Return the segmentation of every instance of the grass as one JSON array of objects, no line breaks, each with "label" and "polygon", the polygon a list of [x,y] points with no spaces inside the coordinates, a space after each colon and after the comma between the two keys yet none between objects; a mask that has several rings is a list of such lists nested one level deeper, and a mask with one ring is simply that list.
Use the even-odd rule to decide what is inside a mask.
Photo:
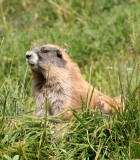
[{"label": "grass", "polygon": [[[59,1],[29,0],[18,1],[14,0],[0,0],[0,47],[0,104],[0,159],[6,160],[41,159],[127,159],[140,159],[140,90],[140,57],[140,27],[140,2],[137,0],[111,0],[113,1],[101,0],[88,1],[84,0],[70,1],[63,0]],[[31,91],[31,73],[26,64],[25,59],[25,52],[32,46],[49,43],[51,43],[59,45],[67,49],[70,56],[73,60],[79,64],[83,76],[87,81],[90,73],[91,75],[91,81],[95,87],[104,93],[110,96],[116,96],[121,95],[125,104],[125,109],[122,115],[117,111],[115,118],[114,115],[106,116],[98,112],[94,115],[94,111],[90,111],[86,109],[86,104],[83,104],[83,113],[74,112],[75,120],[65,123],[66,128],[63,132],[55,131],[53,123],[45,125],[46,118],[41,118],[37,121],[34,120],[33,114],[34,108],[33,97]],[[92,65],[92,73],[89,72]]]}]

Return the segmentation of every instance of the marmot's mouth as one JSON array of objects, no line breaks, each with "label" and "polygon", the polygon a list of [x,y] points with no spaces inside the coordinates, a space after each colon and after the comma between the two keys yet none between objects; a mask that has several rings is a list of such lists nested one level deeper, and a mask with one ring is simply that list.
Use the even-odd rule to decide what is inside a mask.
[{"label": "marmot's mouth", "polygon": [[36,65],[34,64],[29,63],[30,66],[33,67]]}]

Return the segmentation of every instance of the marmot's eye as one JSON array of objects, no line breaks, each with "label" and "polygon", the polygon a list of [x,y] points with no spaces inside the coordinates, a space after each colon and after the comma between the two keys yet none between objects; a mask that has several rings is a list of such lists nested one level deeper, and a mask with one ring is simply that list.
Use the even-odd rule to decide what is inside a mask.
[{"label": "marmot's eye", "polygon": [[62,55],[60,51],[58,50],[56,51],[57,55],[58,58],[62,58]]},{"label": "marmot's eye", "polygon": [[49,51],[48,50],[44,50],[43,53],[48,53]]}]

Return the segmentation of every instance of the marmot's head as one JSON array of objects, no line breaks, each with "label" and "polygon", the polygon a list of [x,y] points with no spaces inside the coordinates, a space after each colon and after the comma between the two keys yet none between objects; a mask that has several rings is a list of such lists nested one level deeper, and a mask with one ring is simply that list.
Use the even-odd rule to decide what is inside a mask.
[{"label": "marmot's head", "polygon": [[39,72],[47,71],[53,67],[64,68],[66,67],[66,63],[67,63],[65,59],[69,59],[68,55],[64,52],[64,50],[59,47],[55,45],[51,45],[49,44],[47,45],[36,47],[26,52],[26,60],[32,71],[41,71]]}]

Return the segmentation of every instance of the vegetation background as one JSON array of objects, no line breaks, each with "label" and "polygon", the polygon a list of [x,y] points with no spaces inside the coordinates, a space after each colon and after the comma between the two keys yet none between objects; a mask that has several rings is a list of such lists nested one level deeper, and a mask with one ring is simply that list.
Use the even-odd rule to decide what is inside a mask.
[{"label": "vegetation background", "polygon": [[[140,0],[69,0],[71,1],[63,0],[0,0],[0,159],[8,160],[39,159],[81,159],[85,160],[94,159],[140,159],[140,66]],[[91,77],[91,82],[97,88],[107,95],[114,96],[121,95],[125,103],[125,109],[122,115],[118,112],[114,115],[107,116],[97,112],[96,115],[91,111],[88,110],[86,104],[83,104],[83,113],[74,112],[75,120],[65,123],[66,127],[65,131],[55,131],[53,134],[53,124],[45,125],[46,118],[41,118],[37,121],[34,121],[33,112],[34,110],[33,97],[31,93],[31,75],[30,71],[27,67],[25,60],[25,54],[31,47],[47,43],[56,44],[67,49],[70,56],[74,61],[78,63],[84,78],[89,81],[89,77]]]}]

